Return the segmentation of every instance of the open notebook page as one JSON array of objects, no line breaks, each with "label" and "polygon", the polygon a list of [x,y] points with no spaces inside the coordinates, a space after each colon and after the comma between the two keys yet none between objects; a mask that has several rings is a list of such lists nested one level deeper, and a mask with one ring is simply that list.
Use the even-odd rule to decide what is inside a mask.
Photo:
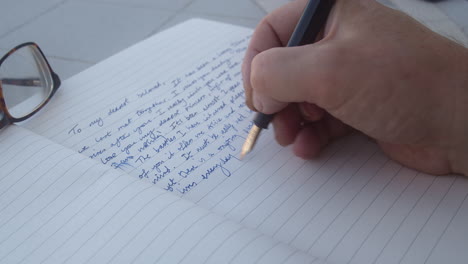
[{"label": "open notebook page", "polygon": [[464,224],[468,219],[468,181],[462,177],[433,177],[402,167],[388,159],[373,142],[359,135],[353,135],[328,147],[318,160],[307,162],[294,157],[289,149],[278,146],[271,131],[263,133],[255,149],[243,162],[237,159],[242,144],[250,124],[251,112],[245,107],[240,67],[252,30],[204,20],[191,20],[140,43],[64,82],[63,88],[43,112],[25,125],[31,130],[116,169],[126,171],[135,178],[151,183],[215,212],[290,244],[297,248],[338,263],[439,263],[442,258],[459,264],[468,257],[468,226]]},{"label": "open notebook page", "polygon": [[12,126],[0,132],[0,230],[0,263],[203,263],[321,263],[321,261],[297,250],[277,242],[254,230],[250,230],[152,185],[146,184],[121,172],[116,171],[75,152],[19,127]]}]

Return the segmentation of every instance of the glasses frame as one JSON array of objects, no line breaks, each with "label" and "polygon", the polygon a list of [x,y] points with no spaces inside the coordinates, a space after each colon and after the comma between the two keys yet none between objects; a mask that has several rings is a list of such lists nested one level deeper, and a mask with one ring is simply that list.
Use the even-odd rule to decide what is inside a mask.
[{"label": "glasses frame", "polygon": [[19,45],[12,49],[7,53],[0,59],[0,68],[4,61],[12,54],[17,50],[27,46],[33,46],[39,51],[39,55],[41,55],[44,60],[47,67],[52,77],[52,86],[53,84],[52,90],[48,97],[38,106],[30,113],[20,118],[16,118],[11,115],[7,109],[3,93],[3,89],[0,81],[0,112],[3,112],[3,116],[0,121],[0,128],[13,123],[23,121],[31,117],[46,105],[57,91],[61,84],[60,78],[58,76],[52,69],[47,59],[42,51],[36,43],[32,42],[26,42]]}]

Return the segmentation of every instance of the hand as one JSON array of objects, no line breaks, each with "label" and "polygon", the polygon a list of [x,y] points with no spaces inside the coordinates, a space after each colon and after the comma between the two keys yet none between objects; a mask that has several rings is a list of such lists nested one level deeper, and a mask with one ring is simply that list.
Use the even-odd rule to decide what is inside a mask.
[{"label": "hand", "polygon": [[277,141],[282,145],[294,144],[294,154],[306,159],[314,157],[332,139],[343,135],[352,129],[360,131],[374,139],[390,157],[410,167],[434,174],[460,173],[468,174],[468,49],[434,33],[403,13],[386,7],[373,0],[337,0],[328,20],[321,39],[316,43],[299,47],[284,48],[306,4],[305,0],[299,0],[288,4],[265,17],[256,29],[246,54],[243,66],[243,74],[247,103],[250,108],[267,114],[277,113],[273,122]]}]

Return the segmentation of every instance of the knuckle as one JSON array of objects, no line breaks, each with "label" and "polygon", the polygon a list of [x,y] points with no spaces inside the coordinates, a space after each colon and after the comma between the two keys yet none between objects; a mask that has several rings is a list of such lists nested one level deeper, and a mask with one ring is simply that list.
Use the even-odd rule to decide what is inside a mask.
[{"label": "knuckle", "polygon": [[268,89],[275,85],[274,81],[275,81],[280,74],[278,71],[278,65],[281,64],[281,57],[276,48],[272,48],[258,54],[253,58],[251,66],[251,74],[250,79],[252,90],[263,93],[268,92]]},{"label": "knuckle", "polygon": [[271,14],[269,14],[267,15],[261,19],[257,26],[257,28],[269,27],[270,25]]},{"label": "knuckle", "polygon": [[321,66],[316,75],[315,76],[316,80],[314,82],[316,84],[313,90],[313,96],[317,102],[319,104],[323,107],[327,108],[335,104],[337,97],[339,83],[339,77],[343,61],[346,51],[341,48],[332,48],[326,47],[323,51],[316,54],[320,57],[316,59],[321,62]]},{"label": "knuckle", "polygon": [[253,90],[259,92],[264,91],[267,85],[266,84],[267,79],[265,75],[266,75],[266,71],[269,64],[269,60],[267,56],[264,56],[264,53],[261,53],[254,57],[254,58],[252,62],[250,80],[251,78],[251,86]]},{"label": "knuckle", "polygon": [[256,28],[258,29],[261,28],[267,28],[272,29],[273,32],[274,30],[274,28],[273,23],[276,17],[275,13],[273,12],[274,13],[270,13],[261,19]]}]

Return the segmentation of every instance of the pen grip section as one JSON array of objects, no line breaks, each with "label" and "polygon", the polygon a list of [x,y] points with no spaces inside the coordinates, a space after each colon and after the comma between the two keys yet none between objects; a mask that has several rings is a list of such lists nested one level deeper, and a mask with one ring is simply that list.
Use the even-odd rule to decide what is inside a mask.
[{"label": "pen grip section", "polygon": [[269,114],[257,113],[255,116],[254,121],[253,121],[256,126],[263,129],[267,129],[269,124],[273,118],[274,116],[274,114]]}]

